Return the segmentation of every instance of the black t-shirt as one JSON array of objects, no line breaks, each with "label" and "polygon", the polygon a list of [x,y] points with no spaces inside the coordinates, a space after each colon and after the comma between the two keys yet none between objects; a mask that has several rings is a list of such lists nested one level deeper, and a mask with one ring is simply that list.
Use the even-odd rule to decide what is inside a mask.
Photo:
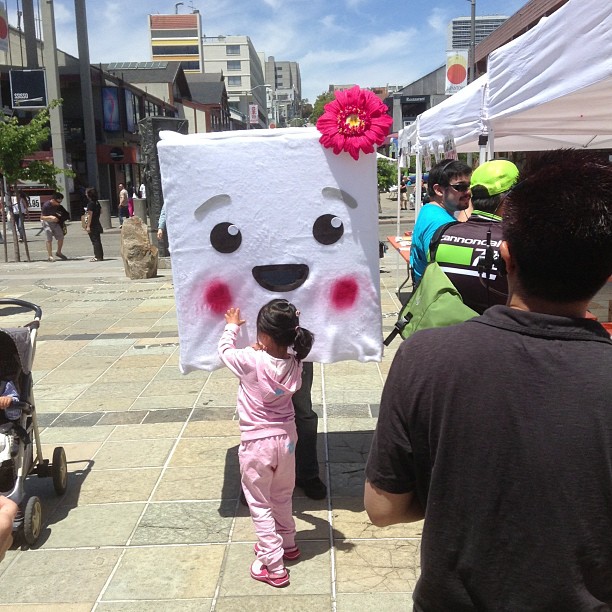
[{"label": "black t-shirt", "polygon": [[87,211],[92,215],[91,228],[97,231],[101,225],[100,222],[101,206],[97,200],[88,200]]},{"label": "black t-shirt", "polygon": [[446,229],[441,237],[435,253],[435,259],[460,293],[465,304],[482,314],[489,306],[506,303],[508,290],[506,277],[501,275],[499,269],[499,247],[502,240],[501,217],[475,210],[467,222],[454,224]]},{"label": "black t-shirt", "polygon": [[391,493],[414,492],[425,509],[421,554],[421,577],[414,592],[415,610],[436,611],[490,610],[525,611],[609,610],[612,603],[612,340],[598,322],[524,312],[496,305],[479,317],[453,327],[420,331],[402,344],[394,360],[382,396],[379,420],[365,474],[376,487]]}]

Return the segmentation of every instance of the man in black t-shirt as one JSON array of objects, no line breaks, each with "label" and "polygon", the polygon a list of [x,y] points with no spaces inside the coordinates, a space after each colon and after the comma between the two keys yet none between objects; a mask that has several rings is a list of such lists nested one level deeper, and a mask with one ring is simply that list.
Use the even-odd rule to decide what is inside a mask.
[{"label": "man in black t-shirt", "polygon": [[[546,153],[529,161],[505,202],[501,253],[508,272],[509,304],[492,306],[481,316],[455,326],[418,332],[402,344],[392,364],[381,399],[380,414],[366,469],[365,506],[373,524],[381,526],[424,519],[421,549],[421,574],[414,592],[414,610],[549,610],[562,611],[612,609],[612,341],[602,325],[585,317],[589,302],[612,274],[612,166],[605,158],[588,151],[559,150]],[[567,176],[574,177],[571,190],[567,188]]]}]

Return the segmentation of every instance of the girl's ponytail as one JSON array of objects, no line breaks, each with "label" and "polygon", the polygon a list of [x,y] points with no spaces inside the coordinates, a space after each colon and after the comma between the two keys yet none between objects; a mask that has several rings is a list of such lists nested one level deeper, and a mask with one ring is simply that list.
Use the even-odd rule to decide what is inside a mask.
[{"label": "girl's ponytail", "polygon": [[314,335],[308,329],[298,326],[296,329],[296,335],[293,347],[297,360],[300,361],[304,359],[309,353],[314,342]]}]

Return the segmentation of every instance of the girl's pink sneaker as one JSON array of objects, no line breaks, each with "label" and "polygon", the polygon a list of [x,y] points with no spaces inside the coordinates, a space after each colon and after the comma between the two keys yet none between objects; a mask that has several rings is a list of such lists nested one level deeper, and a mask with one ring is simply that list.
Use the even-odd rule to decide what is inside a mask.
[{"label": "girl's pink sneaker", "polygon": [[289,574],[287,570],[283,568],[283,570],[279,572],[269,572],[266,566],[263,565],[257,558],[252,564],[250,568],[250,573],[252,578],[278,588],[286,586],[290,584]]}]

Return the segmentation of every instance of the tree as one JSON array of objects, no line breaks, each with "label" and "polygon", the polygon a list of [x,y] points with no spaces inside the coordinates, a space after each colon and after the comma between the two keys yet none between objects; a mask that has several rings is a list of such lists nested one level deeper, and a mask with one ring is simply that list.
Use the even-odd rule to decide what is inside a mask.
[{"label": "tree", "polygon": [[377,161],[378,192],[384,192],[388,191],[390,187],[396,184],[397,180],[397,167],[394,163],[380,157]]},{"label": "tree", "polygon": [[[50,137],[49,114],[51,109],[61,104],[61,100],[53,100],[48,107],[35,114],[27,124],[21,124],[16,116],[9,116],[0,112],[0,170],[8,187],[5,194],[5,210],[11,211],[10,190],[16,190],[18,181],[31,181],[43,184],[54,190],[58,190],[57,175],[63,173],[67,176],[74,176],[73,172],[69,169],[58,168],[49,162],[32,159],[32,157]],[[15,224],[13,223],[13,232],[16,261],[20,261],[20,257]],[[8,261],[6,240],[4,239],[5,261]],[[5,235],[5,218],[3,214],[2,219],[3,230],[1,234]],[[29,261],[29,253],[26,241],[25,248]]]},{"label": "tree", "polygon": [[18,118],[0,114],[0,171],[4,176],[9,186],[14,187],[18,181],[34,181],[45,185],[52,189],[58,189],[56,177],[60,172],[70,176],[74,176],[71,170],[58,168],[49,162],[29,159],[50,138],[49,115],[51,109],[61,104],[61,100],[55,100],[50,103],[48,107],[42,110],[33,117],[29,123],[21,125]]},{"label": "tree", "polygon": [[318,96],[314,104],[312,113],[309,120],[311,124],[315,124],[318,119],[324,112],[324,106],[336,98],[333,92],[324,92]]}]

